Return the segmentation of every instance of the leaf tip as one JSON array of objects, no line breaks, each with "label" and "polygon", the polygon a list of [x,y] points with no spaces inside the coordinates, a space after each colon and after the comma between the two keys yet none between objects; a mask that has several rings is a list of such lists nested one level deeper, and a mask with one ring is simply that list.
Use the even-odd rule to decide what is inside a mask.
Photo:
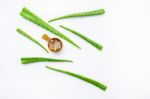
[{"label": "leaf tip", "polygon": [[66,61],[69,62],[73,63],[73,61],[69,60]]},{"label": "leaf tip", "polygon": [[45,66],[45,68],[50,69],[52,68],[49,66]]}]

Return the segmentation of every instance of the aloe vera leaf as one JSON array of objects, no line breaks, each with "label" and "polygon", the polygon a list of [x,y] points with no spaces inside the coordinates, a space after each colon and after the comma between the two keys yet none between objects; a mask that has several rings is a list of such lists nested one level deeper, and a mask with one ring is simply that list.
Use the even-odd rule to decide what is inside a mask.
[{"label": "aloe vera leaf", "polygon": [[74,34],[78,36],[86,41],[92,45],[99,50],[102,50],[103,48],[103,46],[97,43],[89,38],[74,30],[62,25],[60,25],[60,27],[68,31],[69,31]]},{"label": "aloe vera leaf", "polygon": [[28,34],[22,30],[18,28],[15,30],[20,34],[29,39],[38,45],[48,53],[49,53],[47,49],[39,42]]},{"label": "aloe vera leaf", "polygon": [[27,64],[39,62],[73,62],[71,60],[61,59],[48,58],[38,57],[23,57],[25,58],[21,58],[21,63],[23,64]]},{"label": "aloe vera leaf", "polygon": [[64,70],[53,68],[49,66],[45,66],[46,68],[52,70],[66,74],[77,78],[89,83],[103,90],[104,92],[107,88],[108,87],[103,84],[97,81],[92,79],[78,74]]},{"label": "aloe vera leaf", "polygon": [[97,9],[99,10],[87,11],[88,12],[75,13],[70,14],[59,17],[49,20],[48,22],[50,22],[62,19],[70,18],[79,17],[92,16],[101,15],[105,13],[105,10],[103,9]]},{"label": "aloe vera leaf", "polygon": [[44,28],[54,34],[62,38],[70,43],[75,46],[75,47],[80,48],[79,46],[66,36],[59,31],[57,30],[42,19],[28,9],[29,8],[24,7],[21,12],[20,15],[34,23]]}]

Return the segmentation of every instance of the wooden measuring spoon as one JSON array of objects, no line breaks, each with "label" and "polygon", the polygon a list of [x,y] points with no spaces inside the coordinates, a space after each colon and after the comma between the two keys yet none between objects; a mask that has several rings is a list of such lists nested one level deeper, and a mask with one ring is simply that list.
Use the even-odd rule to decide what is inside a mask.
[{"label": "wooden measuring spoon", "polygon": [[57,38],[51,38],[46,34],[45,33],[42,37],[44,40],[48,42],[48,47],[50,51],[54,52],[58,52],[62,49],[63,45],[61,40]]}]

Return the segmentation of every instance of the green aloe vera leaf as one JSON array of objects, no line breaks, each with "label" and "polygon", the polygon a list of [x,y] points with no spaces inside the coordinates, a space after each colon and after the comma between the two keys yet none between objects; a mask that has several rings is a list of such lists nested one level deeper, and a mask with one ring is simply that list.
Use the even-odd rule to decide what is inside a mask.
[{"label": "green aloe vera leaf", "polygon": [[42,19],[28,9],[29,8],[24,7],[21,12],[20,15],[25,18],[38,25],[44,28],[54,34],[62,38],[70,43],[76,47],[79,48],[81,48],[69,38],[63,34],[59,31],[57,30]]},{"label": "green aloe vera leaf", "polygon": [[97,81],[92,79],[78,74],[64,70],[53,68],[49,66],[46,66],[46,68],[52,70],[66,74],[77,78],[89,83],[103,90],[104,92],[107,88],[108,87],[103,84]]},{"label": "green aloe vera leaf", "polygon": [[71,60],[61,59],[48,58],[40,57],[23,57],[25,58],[21,58],[21,63],[23,64],[27,64],[39,62],[73,62]]},{"label": "green aloe vera leaf", "polygon": [[101,15],[105,13],[105,10],[103,9],[99,9],[97,10],[89,11],[85,12],[75,13],[70,14],[59,17],[49,20],[48,22],[56,21],[57,20],[69,18],[80,17],[92,16]]},{"label": "green aloe vera leaf", "polygon": [[103,46],[97,43],[89,38],[74,30],[62,25],[60,25],[60,27],[68,31],[69,31],[74,34],[78,36],[86,41],[90,44],[92,45],[99,50],[102,50],[103,48]]},{"label": "green aloe vera leaf", "polygon": [[49,53],[47,49],[39,42],[28,34],[22,30],[18,28],[15,30],[20,34],[29,39],[38,45],[48,53]]}]

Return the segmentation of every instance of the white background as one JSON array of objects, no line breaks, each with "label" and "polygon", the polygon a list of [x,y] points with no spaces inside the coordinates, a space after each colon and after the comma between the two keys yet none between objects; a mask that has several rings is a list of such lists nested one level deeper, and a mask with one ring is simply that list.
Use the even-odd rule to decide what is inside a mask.
[{"label": "white background", "polygon": [[[0,49],[0,99],[150,99],[150,50],[150,1],[148,0],[0,0]],[[88,17],[84,18],[68,19],[57,21],[50,24],[68,36],[82,47],[81,51],[63,40],[64,46],[63,50],[59,53],[46,53],[38,46],[22,36],[14,30],[19,27],[40,41],[43,45],[47,46],[46,42],[41,39],[41,34],[46,33],[52,37],[56,37],[49,32],[28,21],[20,16],[19,13],[24,6],[28,7],[30,9],[45,20],[47,21],[52,18],[74,12],[79,12],[98,9],[105,8],[107,14],[100,16]],[[97,80],[107,85],[108,89],[104,92],[96,87],[72,77],[46,69],[45,66],[46,65],[75,72]],[[35,56],[70,59],[74,61],[74,63],[38,63],[26,65],[23,65],[19,62],[21,57],[26,57]],[[104,47],[103,51],[99,51],[81,39],[74,35],[58,27],[60,24],[65,25],[79,31],[103,45]]]}]

